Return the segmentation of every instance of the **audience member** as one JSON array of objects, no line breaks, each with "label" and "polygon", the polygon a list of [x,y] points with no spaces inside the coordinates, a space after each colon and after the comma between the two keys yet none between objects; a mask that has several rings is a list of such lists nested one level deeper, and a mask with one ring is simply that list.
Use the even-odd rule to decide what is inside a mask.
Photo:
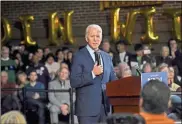
[{"label": "audience member", "polygon": [[181,91],[181,87],[177,84],[174,82],[174,75],[175,77],[174,73],[174,69],[171,65],[171,67],[169,67],[169,78],[170,82],[169,86],[171,91]]},{"label": "audience member", "polygon": [[118,65],[119,73],[117,74],[118,78],[123,78],[132,76],[132,72],[131,72],[130,68],[127,63],[121,63]]},{"label": "audience member", "polygon": [[182,101],[180,97],[176,95],[171,95],[169,103],[169,112],[168,117],[174,120],[174,121],[178,121],[181,120],[182,114]]},{"label": "audience member", "polygon": [[35,54],[38,58],[39,62],[39,63],[44,64],[45,60],[45,59],[43,55],[45,55],[43,53],[43,49],[39,47],[36,51]]},{"label": "audience member", "polygon": [[[65,116],[67,116],[69,114],[70,108],[70,97],[69,92],[49,92],[48,96],[49,98],[50,103],[49,106],[51,120],[51,124],[58,124],[58,114],[60,113]],[[58,78],[55,80],[49,83],[49,88],[50,90],[54,90],[67,89],[67,90],[71,88],[70,83],[70,81],[68,79],[69,75],[69,71],[68,68],[61,68],[58,73]]]},{"label": "audience member", "polygon": [[63,47],[62,49],[64,57],[64,58],[65,63],[68,59],[68,56],[69,48],[67,47]]},{"label": "audience member", "polygon": [[156,66],[158,66],[162,63],[165,63],[169,65],[169,66],[172,65],[172,59],[169,55],[169,47],[167,46],[162,46],[161,53],[161,55],[160,56],[156,56]]},{"label": "audience member", "polygon": [[[17,91],[13,91],[13,90],[11,91],[2,91],[1,94],[1,112],[3,113],[7,112],[11,110],[20,110],[21,108],[21,104],[20,106],[19,100],[17,96]],[[5,89],[8,88],[12,89],[17,88],[16,84],[14,83],[8,83],[8,76],[7,72],[3,71],[1,73],[1,89]]]},{"label": "audience member", "polygon": [[121,40],[117,42],[116,45],[117,54],[114,54],[113,61],[114,66],[116,66],[120,63],[126,62],[124,63],[127,63],[130,67],[130,60],[131,54],[130,53],[126,51],[127,47],[126,45],[127,45],[126,41],[122,40]]},{"label": "audience member", "polygon": [[8,112],[4,114],[1,116],[1,121],[0,119],[1,124],[27,124],[26,120],[22,113],[21,113],[18,111],[12,111]]},{"label": "audience member", "polygon": [[67,57],[68,55],[68,58],[66,62],[68,65],[70,71],[71,68],[72,61],[73,53],[72,51],[69,51]]},{"label": "audience member", "polygon": [[38,56],[34,55],[33,58],[33,62],[30,66],[26,71],[27,75],[29,75],[32,70],[35,70],[38,76],[37,82],[38,81],[44,84],[44,85],[47,90],[48,84],[48,83],[50,80],[50,78],[49,73],[47,69],[43,64],[39,63],[39,59]]},{"label": "audience member", "polygon": [[60,64],[60,68],[68,68],[69,70],[69,66],[67,65],[68,64],[64,62]]},{"label": "audience member", "polygon": [[165,112],[166,112],[168,108],[168,104],[170,95],[170,90],[166,85],[165,83],[158,80],[151,80],[145,84],[141,92],[140,101],[140,106],[141,110],[140,115],[143,116],[147,124],[154,124],[158,123],[165,124],[174,124],[174,121],[168,118]]},{"label": "audience member", "polygon": [[19,88],[25,88],[23,87],[29,83],[27,79],[27,76],[25,72],[19,71],[17,74],[17,83]]},{"label": "audience member", "polygon": [[169,39],[168,44],[168,46],[170,50],[170,55],[171,55],[173,60],[172,63],[172,64],[177,66],[179,71],[179,74],[182,78],[182,66],[181,62],[182,54],[178,48],[178,46],[175,39]]},{"label": "audience member", "polygon": [[60,49],[59,48],[56,52],[56,62],[60,63],[60,65],[63,61],[64,63],[64,55],[62,50]]},{"label": "audience member", "polygon": [[[131,67],[135,67],[134,68],[136,67],[140,69],[141,71],[142,69],[144,64],[146,63],[150,63],[151,64],[152,59],[144,54],[144,48],[142,44],[135,44],[134,49],[136,53],[135,55],[132,55],[131,60]],[[137,75],[139,75],[138,72]]]},{"label": "audience member", "polygon": [[51,54],[51,51],[49,47],[45,47],[43,50],[43,55],[45,59],[50,52]]},{"label": "audience member", "polygon": [[60,64],[56,62],[55,61],[54,55],[51,53],[49,53],[46,58],[46,61],[45,66],[47,67],[51,80],[53,80],[55,78],[56,74],[60,67]]},{"label": "audience member", "polygon": [[180,86],[178,86],[178,85],[174,83],[174,71],[172,68],[170,72],[168,66],[168,65],[164,63],[163,63],[161,64],[160,64],[158,68],[159,72],[166,72],[168,77],[167,76],[168,80],[168,85],[171,91],[175,91],[180,90]]},{"label": "audience member", "polygon": [[8,47],[4,46],[2,47],[1,60],[1,71],[6,71],[8,74],[8,82],[12,82],[15,83],[15,71],[17,66],[14,60],[10,59],[9,56],[9,52],[10,52]]},{"label": "audience member", "polygon": [[143,70],[142,68],[143,72],[144,73],[148,73],[153,72],[152,69],[152,67],[150,63],[145,63],[143,66]]},{"label": "audience member", "polygon": [[110,43],[108,39],[104,39],[101,46],[102,48],[101,49],[107,53],[113,58],[113,52],[111,50]]},{"label": "audience member", "polygon": [[45,117],[44,113],[45,115],[44,111],[45,107],[44,102],[46,96],[43,92],[31,91],[28,90],[43,90],[45,89],[44,84],[41,84],[43,83],[37,81],[37,75],[36,71],[34,71],[32,70],[29,75],[29,85],[28,83],[25,87],[28,91],[26,93],[26,101],[27,107],[25,108],[32,109],[36,108],[37,109],[37,113],[39,118],[39,124],[45,124]]}]

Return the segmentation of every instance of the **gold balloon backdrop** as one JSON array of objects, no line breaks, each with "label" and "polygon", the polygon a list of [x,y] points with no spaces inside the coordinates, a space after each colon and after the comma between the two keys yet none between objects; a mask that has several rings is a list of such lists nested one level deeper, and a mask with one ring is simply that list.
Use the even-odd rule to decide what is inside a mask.
[{"label": "gold balloon backdrop", "polygon": [[182,37],[181,32],[182,32],[181,25],[181,20],[182,10],[180,9],[166,9],[164,14],[169,15],[167,16],[172,17],[173,27],[173,35],[177,40],[182,41]]},{"label": "gold balloon backdrop", "polygon": [[7,21],[9,20],[4,17],[2,17],[1,21],[2,21],[4,33],[4,35],[1,40],[2,45],[6,43],[5,42],[11,39],[12,35],[12,29],[9,21]]},{"label": "gold balloon backdrop", "polygon": [[36,41],[33,41],[32,37],[31,36],[31,23],[34,19],[34,16],[30,15],[26,15],[24,16],[20,16],[19,18],[21,22],[23,30],[24,37],[24,41],[22,41],[22,43],[28,45],[26,46],[31,46],[36,45]]},{"label": "gold balloon backdrop", "polygon": [[[154,33],[153,16],[155,14],[156,10],[153,6],[151,9],[134,10],[128,13],[127,15],[126,24],[120,23],[119,20],[119,14],[120,8],[116,8],[111,11],[111,36],[113,41],[116,41],[122,38],[123,39],[124,39],[129,43],[127,44],[132,44],[132,40],[133,32],[135,26],[136,20],[136,18],[138,14],[142,14],[145,17],[146,21],[146,31],[144,35],[142,37],[141,35],[141,40],[145,43],[154,43],[158,41],[159,37],[160,36],[155,36]],[[123,37],[120,37],[121,36]]]},{"label": "gold balloon backdrop", "polygon": [[[65,42],[63,43],[65,43],[69,42],[67,43],[73,44],[75,41],[73,37],[72,30],[72,14],[74,13],[73,9],[72,11],[64,12],[64,25],[63,23],[59,21],[59,16],[58,18],[57,12],[50,13],[49,16],[49,43],[52,45],[56,45],[56,46],[60,45],[61,40]],[[58,37],[58,32],[61,33],[61,38]]]},{"label": "gold balloon backdrop", "polygon": [[[145,19],[145,33],[141,36],[141,40],[143,43],[147,43],[151,45],[151,44],[156,43],[159,41],[159,37],[155,33],[155,28],[154,24],[153,17],[156,12],[156,10],[153,6],[152,8],[136,10],[132,10],[132,11],[127,13],[127,17],[125,23],[120,22],[119,16],[120,8],[115,8],[111,10],[111,15],[110,13],[111,19],[111,38],[113,42],[115,42],[120,39],[124,39],[129,43],[127,44],[132,44],[132,40],[133,32],[135,27],[137,15],[142,15]],[[73,37],[72,26],[72,16],[74,12],[72,9],[71,11],[67,11],[63,13],[64,22],[59,21],[58,13],[56,12],[49,13],[48,22],[49,34],[48,38],[49,40],[49,44],[52,45],[59,46],[61,42],[68,43],[74,45],[75,45],[75,38]],[[180,9],[165,9],[163,14],[167,14],[171,19],[172,17],[173,29],[173,34],[172,34],[177,40],[182,41],[181,30],[181,18],[182,10]],[[31,34],[31,24],[34,20],[34,16],[30,15],[19,16],[22,26],[24,39],[22,42],[28,46],[36,45],[38,43],[32,39]],[[3,25],[4,35],[1,40],[2,44],[4,44],[4,43],[12,38],[12,31],[11,26],[8,20],[4,17],[2,17],[2,21],[1,19]],[[60,33],[61,37],[59,37],[58,33],[59,35]]]}]

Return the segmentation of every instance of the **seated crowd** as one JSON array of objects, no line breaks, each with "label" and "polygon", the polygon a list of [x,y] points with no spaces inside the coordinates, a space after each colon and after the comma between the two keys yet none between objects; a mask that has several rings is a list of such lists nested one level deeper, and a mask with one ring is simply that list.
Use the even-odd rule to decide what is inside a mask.
[{"label": "seated crowd", "polygon": [[[38,119],[38,124],[45,124],[50,122],[52,124],[57,124],[61,121],[67,121],[69,124],[70,118],[70,96],[69,92],[41,92],[37,90],[54,90],[69,89],[71,88],[69,78],[71,67],[73,53],[69,48],[65,47],[56,51],[55,54],[47,47],[43,49],[38,47],[34,50],[26,48],[26,46],[22,44],[18,46],[14,47],[3,46],[1,54],[1,89],[10,88],[26,89],[26,94],[23,94],[22,90],[2,90],[1,95],[1,114],[5,115],[1,117],[1,121],[5,123],[4,118],[9,115],[8,111],[14,110],[18,110],[27,116],[27,111],[36,111]],[[170,118],[177,122],[181,116],[181,98],[176,95],[171,96],[170,91],[176,92],[181,91],[182,81],[182,65],[180,61],[182,58],[182,54],[177,47],[177,43],[174,39],[170,39],[167,46],[162,46],[161,53],[160,55],[156,55],[152,54],[152,50],[147,46],[143,46],[142,44],[138,44],[134,45],[135,55],[127,51],[127,46],[126,42],[121,40],[116,43],[116,47],[117,53],[112,52],[109,41],[105,38],[100,49],[111,55],[116,74],[118,78],[125,78],[131,76],[140,76],[141,73],[156,72],[167,72],[168,78],[168,87],[162,83],[156,80],[149,81],[143,88],[141,92],[140,103],[141,110],[140,115],[133,115],[132,118],[138,119],[144,123],[154,121],[164,121],[168,124],[172,124],[174,122],[168,118]],[[121,115],[112,115],[116,117],[108,118],[108,124],[113,124],[126,121],[127,116],[132,116],[124,114],[126,117],[122,119]],[[21,113],[18,113],[14,112],[15,116],[19,114],[21,119]],[[50,119],[47,119],[47,109]],[[74,94],[73,101],[76,99]],[[62,118],[60,120],[60,113]],[[26,112],[23,111],[25,108]],[[120,118],[119,120],[115,118]]]}]

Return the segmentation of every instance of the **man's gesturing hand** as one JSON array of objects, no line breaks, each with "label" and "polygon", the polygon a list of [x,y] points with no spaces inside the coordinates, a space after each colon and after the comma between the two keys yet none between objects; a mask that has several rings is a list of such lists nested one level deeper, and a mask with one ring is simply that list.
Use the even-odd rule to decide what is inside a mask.
[{"label": "man's gesturing hand", "polygon": [[102,74],[103,72],[103,67],[101,65],[97,65],[97,63],[95,63],[92,71],[96,76]]}]

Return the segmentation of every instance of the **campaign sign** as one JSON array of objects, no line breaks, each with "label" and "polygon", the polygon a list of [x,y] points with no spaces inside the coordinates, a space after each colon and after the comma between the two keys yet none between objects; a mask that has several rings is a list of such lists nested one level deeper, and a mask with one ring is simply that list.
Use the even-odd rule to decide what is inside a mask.
[{"label": "campaign sign", "polygon": [[148,81],[157,79],[163,82],[167,85],[168,85],[167,72],[153,72],[149,73],[142,73],[141,76],[141,85],[142,89],[143,87]]}]

